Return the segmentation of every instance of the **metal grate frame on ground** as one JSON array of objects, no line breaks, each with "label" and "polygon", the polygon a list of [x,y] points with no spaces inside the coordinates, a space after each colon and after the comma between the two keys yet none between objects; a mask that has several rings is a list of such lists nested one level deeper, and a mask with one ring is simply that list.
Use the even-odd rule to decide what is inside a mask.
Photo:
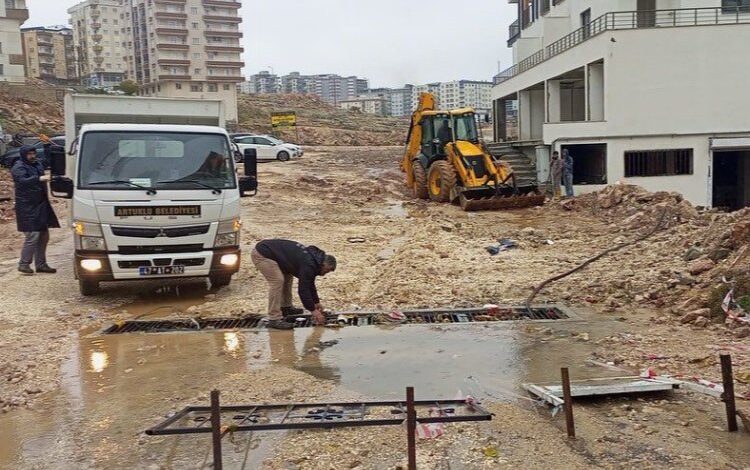
[{"label": "metal grate frame on ground", "polygon": [[[341,312],[327,316],[326,326],[361,326],[411,324],[453,324],[486,323],[514,321],[529,321],[542,322],[578,319],[578,316],[566,307],[555,305],[538,305],[529,308],[518,306],[503,306],[489,310],[485,308],[429,309],[405,310],[397,313],[362,311]],[[243,317],[233,318],[197,318],[146,320],[136,320],[120,322],[104,330],[103,334],[115,334],[139,332],[157,333],[161,332],[234,330],[260,328],[264,326],[265,318],[259,315],[248,315]],[[296,316],[295,327],[301,328],[313,326],[310,315]]]}]

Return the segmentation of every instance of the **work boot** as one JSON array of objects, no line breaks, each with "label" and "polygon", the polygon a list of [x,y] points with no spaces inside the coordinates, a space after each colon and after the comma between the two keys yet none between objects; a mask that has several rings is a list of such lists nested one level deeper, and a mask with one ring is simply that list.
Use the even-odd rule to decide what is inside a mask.
[{"label": "work boot", "polygon": [[39,273],[44,273],[53,274],[57,272],[57,270],[45,264],[45,265],[36,268],[36,272]]},{"label": "work boot", "polygon": [[18,271],[23,274],[26,275],[30,275],[34,274],[34,272],[30,267],[29,265],[19,265],[18,267]]},{"label": "work boot", "polygon": [[284,320],[270,320],[266,323],[266,327],[271,329],[286,330],[290,330],[294,328],[293,324]]},{"label": "work boot", "polygon": [[303,314],[304,314],[304,309],[300,308],[296,308],[291,306],[287,307],[281,307],[282,314],[285,319],[290,318],[293,322],[295,318]]}]

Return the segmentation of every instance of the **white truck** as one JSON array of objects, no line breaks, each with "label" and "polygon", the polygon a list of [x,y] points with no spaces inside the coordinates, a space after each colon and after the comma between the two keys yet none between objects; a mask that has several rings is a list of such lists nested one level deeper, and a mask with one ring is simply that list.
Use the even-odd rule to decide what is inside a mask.
[{"label": "white truck", "polygon": [[51,191],[54,196],[72,199],[71,222],[75,239],[75,272],[82,295],[95,295],[101,282],[157,278],[208,277],[213,288],[227,285],[240,266],[240,197],[254,195],[257,187],[256,153],[245,153],[245,176],[238,176],[230,139],[224,127],[221,101],[90,95],[67,95],[65,101],[67,156],[61,151],[53,152]]}]

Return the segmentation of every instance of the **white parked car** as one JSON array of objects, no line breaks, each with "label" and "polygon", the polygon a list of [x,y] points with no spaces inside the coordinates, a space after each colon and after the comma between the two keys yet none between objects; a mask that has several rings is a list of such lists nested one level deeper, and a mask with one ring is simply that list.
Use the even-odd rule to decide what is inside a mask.
[{"label": "white parked car", "polygon": [[232,136],[234,141],[238,146],[241,152],[248,148],[257,149],[257,160],[276,160],[284,162],[294,158],[301,157],[304,153],[301,147],[297,145],[286,143],[274,137],[266,135],[240,135]]}]

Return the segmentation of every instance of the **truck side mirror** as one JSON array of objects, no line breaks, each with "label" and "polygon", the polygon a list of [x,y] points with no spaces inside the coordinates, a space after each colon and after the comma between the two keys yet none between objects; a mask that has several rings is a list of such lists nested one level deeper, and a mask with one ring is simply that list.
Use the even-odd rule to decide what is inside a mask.
[{"label": "truck side mirror", "polygon": [[257,194],[257,187],[258,185],[256,176],[243,176],[238,178],[240,197],[246,197],[253,196]]},{"label": "truck side mirror", "polygon": [[[74,187],[73,180],[67,177],[63,176],[53,175],[50,182],[50,189],[53,196],[58,198],[67,199],[72,199],[73,195]],[[63,156],[65,153],[63,150]]]},{"label": "truck side mirror", "polygon": [[52,176],[64,176],[66,173],[66,155],[65,148],[56,145],[52,145],[50,149],[50,160],[49,164]]},{"label": "truck side mirror", "polygon": [[244,172],[245,176],[257,177],[257,150],[253,148],[248,148],[244,150]]}]

